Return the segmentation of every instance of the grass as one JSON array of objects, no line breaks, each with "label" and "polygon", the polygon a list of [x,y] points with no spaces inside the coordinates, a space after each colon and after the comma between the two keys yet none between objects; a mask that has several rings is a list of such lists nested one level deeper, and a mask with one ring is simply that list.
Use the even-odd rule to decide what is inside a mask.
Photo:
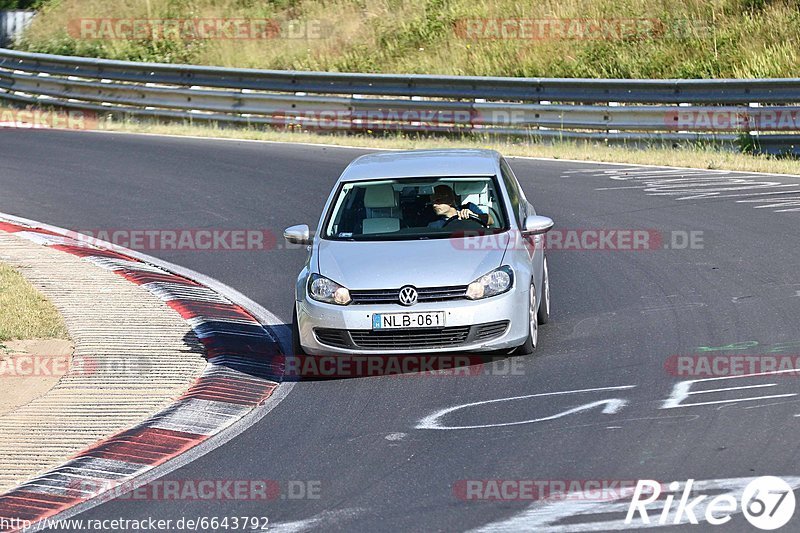
[{"label": "grass", "polygon": [[[538,3],[513,0],[183,0],[47,0],[19,47],[27,50],[119,59],[278,69],[502,76],[633,78],[712,78],[795,77],[800,59],[800,0],[544,0]],[[272,19],[284,30],[280,37],[266,40],[168,38],[135,40],[116,39],[88,40],[68,31],[70,20],[101,18],[166,19],[219,18]],[[563,38],[517,39],[475,39],[458,31],[467,20],[542,19],[597,21],[638,21],[634,30],[604,38],[584,39],[571,30]]]},{"label": "grass", "polygon": [[212,125],[166,124],[130,121],[102,121],[99,126],[105,131],[110,131],[271,141],[313,143],[381,149],[466,148],[491,148],[509,156],[518,156],[655,165],[770,173],[800,174],[800,164],[796,160],[779,158],[766,155],[754,155],[719,150],[709,146],[688,146],[676,148],[656,147],[646,150],[589,143],[558,142],[554,143],[533,143],[522,140],[510,140],[494,137],[441,138],[398,134],[386,135],[351,134],[322,134],[310,132],[288,132],[275,130],[222,128]]},{"label": "grass", "polygon": [[64,339],[68,338],[67,330],[60,315],[53,305],[47,300],[15,270],[8,265],[0,263],[0,341],[4,341],[20,339]]}]

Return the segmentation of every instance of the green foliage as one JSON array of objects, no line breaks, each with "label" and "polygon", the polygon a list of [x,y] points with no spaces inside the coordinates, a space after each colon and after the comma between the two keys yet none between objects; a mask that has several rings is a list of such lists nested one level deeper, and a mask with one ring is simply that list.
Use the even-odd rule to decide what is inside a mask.
[{"label": "green foliage", "polygon": [[39,9],[42,5],[46,4],[49,0],[0,0],[0,10],[24,10]]},{"label": "green foliage", "polygon": [[759,146],[757,140],[753,135],[748,132],[741,132],[737,137],[736,141],[736,145],[741,152],[747,154],[756,154],[759,150]]},{"label": "green foliage", "polygon": [[[662,0],[545,0],[530,5],[513,0],[120,0],[113,5],[102,0],[45,0],[45,5],[18,47],[31,51],[159,62],[177,62],[258,68],[503,76],[644,78],[795,77],[800,59],[800,0],[677,0],[667,3]],[[279,22],[322,23],[322,36],[305,39],[279,38],[269,40],[189,39],[126,41],[120,38],[106,41],[80,39],[69,35],[65,29],[74,17],[140,18],[144,17],[190,19],[196,17],[269,18]],[[655,27],[612,38],[472,39],[456,32],[460,20],[533,19],[654,21]],[[44,0],[0,0],[0,4],[41,4]]]},{"label": "green foliage", "polygon": [[0,10],[9,10],[24,9],[18,4],[20,4],[19,0],[0,0]]}]

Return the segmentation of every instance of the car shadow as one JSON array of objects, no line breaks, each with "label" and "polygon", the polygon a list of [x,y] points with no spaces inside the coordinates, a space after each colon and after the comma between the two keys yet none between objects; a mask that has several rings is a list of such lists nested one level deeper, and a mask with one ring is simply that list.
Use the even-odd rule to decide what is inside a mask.
[{"label": "car shadow", "polygon": [[[243,328],[233,331],[227,325],[224,331],[215,331],[213,327],[206,327],[204,334],[209,335],[199,339],[205,350],[205,357],[210,363],[222,366],[254,378],[282,382],[321,381],[393,376],[398,377],[458,376],[472,376],[491,373],[510,374],[512,356],[502,352],[473,353],[448,352],[436,353],[419,353],[409,352],[372,355],[334,355],[285,353],[291,346],[291,327],[288,323],[262,327],[265,335]],[[187,337],[187,345],[192,342]]]}]

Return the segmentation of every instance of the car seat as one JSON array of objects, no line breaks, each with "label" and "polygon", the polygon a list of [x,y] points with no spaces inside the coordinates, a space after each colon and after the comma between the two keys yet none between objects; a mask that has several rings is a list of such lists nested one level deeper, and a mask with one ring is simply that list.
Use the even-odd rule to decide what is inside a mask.
[{"label": "car seat", "polygon": [[397,215],[397,197],[391,184],[370,185],[365,190],[364,201],[367,215],[362,224],[362,230],[363,234],[387,233],[399,231],[400,227],[400,220]]}]

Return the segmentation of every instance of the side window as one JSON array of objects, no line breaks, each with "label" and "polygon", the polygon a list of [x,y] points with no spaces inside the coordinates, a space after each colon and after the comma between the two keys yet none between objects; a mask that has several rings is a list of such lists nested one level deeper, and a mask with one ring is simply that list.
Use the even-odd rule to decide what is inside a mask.
[{"label": "side window", "polygon": [[524,219],[527,214],[526,201],[522,198],[522,194],[513,173],[505,160],[501,158],[500,163],[501,172],[505,187],[507,189],[512,206],[513,212],[519,227],[521,227]]}]

